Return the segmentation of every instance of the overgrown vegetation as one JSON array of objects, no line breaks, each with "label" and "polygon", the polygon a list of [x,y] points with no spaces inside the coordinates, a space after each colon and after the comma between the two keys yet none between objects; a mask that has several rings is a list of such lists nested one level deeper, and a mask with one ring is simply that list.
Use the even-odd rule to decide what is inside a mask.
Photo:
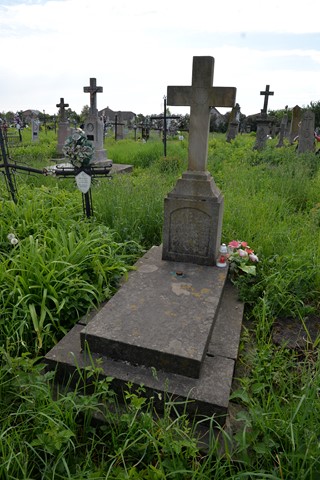
[{"label": "overgrown vegetation", "polygon": [[[247,241],[259,256],[256,277],[242,275],[235,281],[240,297],[246,304],[244,326],[231,403],[230,428],[211,438],[208,452],[199,448],[195,426],[186,416],[176,413],[174,404],[167,398],[164,417],[156,418],[151,401],[144,396],[144,391],[133,392],[129,383],[125,395],[125,407],[119,405],[110,385],[111,379],[99,381],[99,369],[93,367],[84,373],[92,379],[96,390],[89,396],[79,386],[72,390],[58,391],[52,388],[52,373],[43,374],[42,357],[87,311],[112,295],[118,286],[119,279],[129,271],[137,258],[152,245],[161,243],[163,216],[163,200],[187,165],[187,141],[169,140],[168,156],[164,159],[162,143],[155,136],[147,143],[106,140],[107,155],[116,162],[135,165],[133,173],[93,182],[93,201],[95,216],[88,221],[83,218],[81,197],[72,180],[59,180],[49,177],[16,175],[19,197],[16,206],[9,198],[1,177],[0,230],[0,329],[1,349],[0,386],[1,450],[0,477],[4,479],[196,479],[217,480],[234,479],[315,480],[320,478],[319,442],[320,422],[320,370],[318,348],[319,339],[311,339],[306,330],[306,346],[303,352],[276,345],[272,339],[272,328],[276,318],[299,318],[303,327],[309,315],[319,316],[320,267],[319,263],[320,237],[320,176],[317,156],[310,154],[297,155],[292,145],[275,149],[276,141],[271,139],[263,152],[251,150],[255,139],[252,135],[241,135],[228,144],[223,135],[210,136],[208,168],[224,195],[223,241],[227,243],[234,239]],[[56,139],[53,132],[41,132],[39,145],[30,145],[26,136],[22,146],[11,150],[13,160],[43,167],[55,156]],[[95,412],[99,412],[105,422],[96,422]],[[10,233],[18,240],[12,243],[8,237]]]}]

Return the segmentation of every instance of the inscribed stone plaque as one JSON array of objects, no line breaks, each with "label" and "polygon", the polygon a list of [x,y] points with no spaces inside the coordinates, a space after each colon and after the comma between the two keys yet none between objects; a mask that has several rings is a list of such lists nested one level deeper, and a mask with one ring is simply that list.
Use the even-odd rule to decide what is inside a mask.
[{"label": "inscribed stone plaque", "polygon": [[[172,212],[170,218],[170,237],[169,248],[171,252],[179,252],[183,254],[206,256],[208,255],[208,247],[210,235],[209,223],[210,219],[209,215],[194,208],[181,208]],[[185,231],[186,225],[188,225],[188,235],[181,236],[181,231]]]}]

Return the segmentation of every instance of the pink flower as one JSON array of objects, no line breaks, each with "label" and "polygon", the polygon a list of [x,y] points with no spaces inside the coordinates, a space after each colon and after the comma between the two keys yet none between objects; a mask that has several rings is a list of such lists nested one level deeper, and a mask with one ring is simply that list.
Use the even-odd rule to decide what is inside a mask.
[{"label": "pink flower", "polygon": [[249,254],[249,256],[250,260],[254,262],[258,262],[259,260],[258,256],[254,254]]},{"label": "pink flower", "polygon": [[248,247],[249,249],[248,244],[248,243],[244,241],[241,242],[241,247],[245,248]]},{"label": "pink flower", "polygon": [[234,240],[230,242],[229,242],[228,246],[232,248],[239,248],[241,244],[239,241],[235,240]]},{"label": "pink flower", "polygon": [[244,250],[239,248],[238,251],[240,257],[247,257],[248,255],[248,253]]}]

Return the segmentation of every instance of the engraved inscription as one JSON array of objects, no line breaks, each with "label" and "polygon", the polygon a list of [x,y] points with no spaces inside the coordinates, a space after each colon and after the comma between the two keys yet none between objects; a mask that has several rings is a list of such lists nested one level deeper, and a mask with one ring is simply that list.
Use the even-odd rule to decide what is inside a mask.
[{"label": "engraved inscription", "polygon": [[208,255],[210,235],[210,227],[211,217],[202,211],[194,208],[181,208],[172,212],[170,216],[170,241],[169,250],[172,252],[176,252],[182,254],[206,256]]}]

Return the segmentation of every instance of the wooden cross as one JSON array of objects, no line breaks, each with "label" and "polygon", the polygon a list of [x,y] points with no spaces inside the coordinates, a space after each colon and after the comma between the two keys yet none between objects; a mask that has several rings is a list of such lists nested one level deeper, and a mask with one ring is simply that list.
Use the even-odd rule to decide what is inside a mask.
[{"label": "wooden cross", "polygon": [[260,91],[260,95],[264,95],[264,105],[262,111],[261,109],[261,113],[267,113],[268,101],[268,97],[274,95],[274,92],[272,92],[268,89],[270,89],[270,85],[266,85],[266,90],[264,91]]},{"label": "wooden cross", "polygon": [[84,87],[83,86],[85,94],[86,93],[90,93],[90,113],[95,115],[97,111],[97,109],[96,94],[99,93],[103,92],[103,87],[98,87],[96,84],[96,78],[90,78],[90,86]]},{"label": "wooden cross", "polygon": [[62,122],[65,121],[65,107],[69,107],[69,104],[64,103],[64,98],[60,98],[60,103],[55,105],[60,109],[60,119]]},{"label": "wooden cross", "polygon": [[213,87],[214,57],[193,57],[192,86],[167,86],[167,102],[169,105],[182,106],[190,106],[189,148],[188,165],[188,170],[206,172],[207,161],[208,142],[210,119],[210,108],[214,106],[217,107],[233,107],[235,103],[236,93],[236,88],[232,87]]}]

